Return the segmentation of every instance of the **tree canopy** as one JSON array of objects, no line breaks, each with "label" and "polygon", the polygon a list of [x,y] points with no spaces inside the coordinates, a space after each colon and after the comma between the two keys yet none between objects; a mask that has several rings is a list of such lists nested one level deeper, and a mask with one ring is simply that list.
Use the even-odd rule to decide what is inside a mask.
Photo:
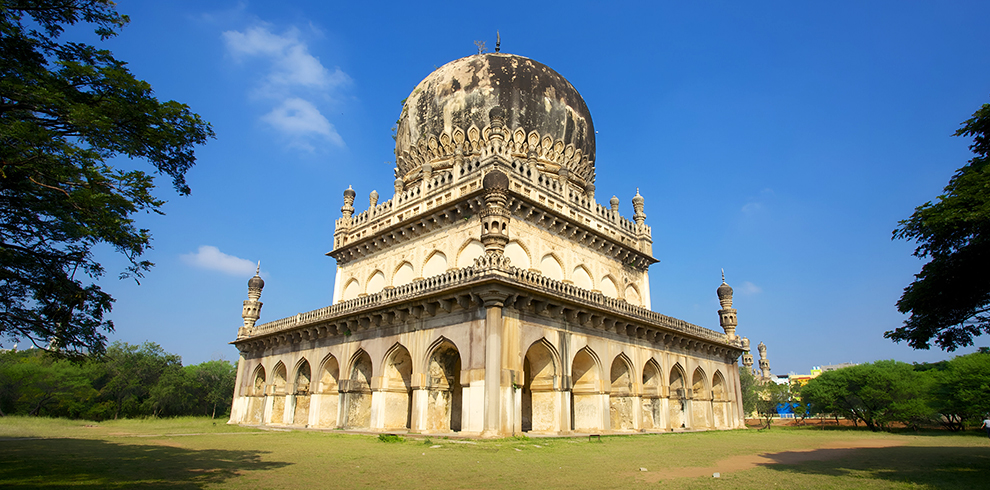
[{"label": "tree canopy", "polygon": [[984,104],[954,135],[974,138],[971,148],[975,155],[968,164],[957,171],[935,203],[928,202],[918,207],[910,218],[902,221],[893,233],[895,239],[914,240],[918,245],[913,255],[930,260],[906,289],[897,304],[899,311],[910,314],[904,325],[883,335],[897,342],[906,341],[914,349],[929,349],[933,341],[939,348],[949,351],[973,344],[973,337],[990,332],[990,218],[990,108],[990,104]]},{"label": "tree canopy", "polygon": [[159,102],[147,82],[134,78],[123,61],[115,59],[111,52],[87,44],[60,40],[66,25],[91,24],[102,41],[115,35],[128,21],[109,0],[0,0],[0,313],[0,339],[24,340],[66,355],[103,352],[112,323],[103,317],[112,307],[113,298],[93,282],[106,272],[92,255],[94,245],[109,244],[130,261],[120,276],[138,278],[154,264],[140,257],[151,245],[151,231],[137,227],[132,216],[139,211],[160,213],[164,202],[153,194],[154,177],[146,171],[115,168],[113,158],[122,157],[150,162],[154,173],[167,175],[180,195],[191,192],[184,175],[195,164],[194,147],[215,136],[210,126],[185,105],[174,101]]}]

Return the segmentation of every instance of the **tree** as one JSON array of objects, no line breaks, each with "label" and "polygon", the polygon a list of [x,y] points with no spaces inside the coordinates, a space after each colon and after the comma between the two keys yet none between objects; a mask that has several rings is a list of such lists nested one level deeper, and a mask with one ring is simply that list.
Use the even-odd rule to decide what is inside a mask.
[{"label": "tree", "polygon": [[236,365],[224,360],[213,360],[185,367],[190,376],[197,384],[197,402],[196,413],[208,415],[215,419],[219,409],[221,414],[226,414],[232,405],[236,371]]},{"label": "tree", "polygon": [[789,384],[780,384],[770,381],[765,381],[756,388],[757,399],[756,404],[758,414],[763,420],[764,429],[769,429],[772,423],[773,417],[778,414],[778,408],[782,405],[791,403],[793,398]]},{"label": "tree", "polygon": [[156,173],[168,175],[180,196],[191,192],[183,176],[195,164],[194,147],[214,137],[211,127],[182,103],[157,101],[148,83],[137,79],[109,51],[59,39],[65,27],[81,23],[93,25],[101,40],[112,37],[129,21],[126,15],[119,14],[111,0],[0,0],[0,312],[0,339],[27,339],[37,346],[69,355],[103,352],[112,322],[104,319],[114,299],[93,283],[106,272],[91,254],[95,244],[109,244],[130,261],[121,276],[138,278],[154,264],[140,258],[151,242],[150,230],[137,228],[132,217],[138,210],[159,213],[164,202],[153,195],[154,178],[144,171],[114,168],[115,156],[148,161]]},{"label": "tree", "polygon": [[931,367],[928,371],[932,373],[934,381],[930,403],[932,407],[941,417],[942,424],[952,431],[964,430],[968,422],[976,423],[984,416],[990,413],[990,354],[978,352],[964,356],[958,356],[951,360],[928,365],[919,365],[923,369]]},{"label": "tree", "polygon": [[[113,343],[102,358],[101,363],[104,374],[102,382],[98,380],[100,393],[107,403],[108,410],[99,417],[113,418],[134,416],[143,413],[142,409],[152,390],[158,383],[163,374],[176,367],[181,370],[181,359],[178,355],[166,353],[161,346],[152,342],[146,342],[139,346],[117,341]],[[174,402],[170,401],[169,407],[174,407]]]},{"label": "tree", "polygon": [[887,430],[892,422],[900,422],[914,426],[932,420],[932,412],[928,403],[933,378],[923,372],[917,372],[911,364],[888,360],[844,368],[824,373],[808,382],[801,390],[801,399],[820,413],[830,413],[843,416],[848,419],[862,422],[872,431]]},{"label": "tree", "polygon": [[745,366],[740,366],[739,370],[744,416],[748,417],[757,412],[757,407],[759,383],[751,369]]},{"label": "tree", "polygon": [[973,337],[990,332],[990,249],[990,127],[990,104],[984,104],[954,135],[972,137],[975,142],[969,147],[975,154],[968,164],[957,171],[935,203],[928,202],[918,207],[909,219],[901,221],[892,238],[912,240],[918,243],[914,256],[931,259],[906,289],[897,304],[898,311],[911,314],[903,326],[883,334],[896,342],[905,341],[914,349],[929,349],[933,341],[939,348],[949,351],[973,344]]}]

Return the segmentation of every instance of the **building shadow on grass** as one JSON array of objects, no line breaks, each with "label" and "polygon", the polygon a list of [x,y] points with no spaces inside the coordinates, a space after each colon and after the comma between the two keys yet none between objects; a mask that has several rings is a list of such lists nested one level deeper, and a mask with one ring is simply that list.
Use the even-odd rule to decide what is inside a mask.
[{"label": "building shadow on grass", "polygon": [[822,449],[806,452],[785,452],[763,455],[773,461],[764,464],[767,469],[794,474],[841,476],[923,485],[941,489],[961,489],[986,488],[986,480],[990,470],[990,447],[916,447],[899,446],[895,447],[846,449]]},{"label": "building shadow on grass", "polygon": [[231,478],[242,474],[279,468],[292,463],[261,461],[266,451],[248,450],[194,450],[163,445],[135,444],[123,444],[109,441],[84,439],[47,439],[19,440],[9,439],[0,444],[0,487],[7,489],[36,488],[138,488],[154,488],[167,489],[200,488],[205,485],[221,483]]}]

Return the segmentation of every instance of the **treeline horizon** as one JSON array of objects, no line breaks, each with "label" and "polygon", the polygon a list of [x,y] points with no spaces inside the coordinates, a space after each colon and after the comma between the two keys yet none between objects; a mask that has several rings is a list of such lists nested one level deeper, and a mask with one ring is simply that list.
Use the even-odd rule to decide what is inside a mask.
[{"label": "treeline horizon", "polygon": [[100,421],[109,419],[147,417],[167,417],[197,415],[215,418],[230,415],[237,365],[225,360],[213,360],[183,367],[180,356],[166,352],[160,345],[149,341],[136,345],[118,341],[111,344],[102,355],[76,359],[61,358],[43,349],[11,350],[0,352],[0,417],[7,415],[27,415]]},{"label": "treeline horizon", "polygon": [[892,360],[880,360],[825,372],[801,386],[795,382],[780,386],[775,383],[758,384],[751,380],[751,391],[748,395],[750,406],[764,419],[767,428],[780,405],[792,405],[796,418],[814,417],[845,418],[874,431],[890,430],[896,423],[913,429],[937,427],[958,431],[980,426],[982,420],[990,416],[990,349],[982,348],[977,352],[934,363],[908,363]]}]

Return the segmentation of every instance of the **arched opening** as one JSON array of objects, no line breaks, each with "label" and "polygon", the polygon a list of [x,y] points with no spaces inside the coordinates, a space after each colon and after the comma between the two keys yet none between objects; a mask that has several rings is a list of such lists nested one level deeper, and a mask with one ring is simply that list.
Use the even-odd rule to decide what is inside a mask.
[{"label": "arched opening", "polygon": [[361,292],[360,283],[356,279],[352,279],[347,282],[341,297],[341,301],[346,301],[352,299],[357,298]]},{"label": "arched opening", "polygon": [[572,281],[575,286],[588,290],[593,290],[594,288],[592,277],[587,269],[583,265],[579,265],[573,270],[572,277]]},{"label": "arched opening", "polygon": [[642,306],[642,301],[640,295],[638,291],[634,286],[630,284],[625,289],[625,300],[629,303],[636,306]]},{"label": "arched opening", "polygon": [[531,262],[528,253],[520,243],[516,241],[510,241],[505,248],[504,255],[509,258],[511,265],[525,270],[531,268]]},{"label": "arched opening", "polygon": [[338,412],[340,395],[339,392],[339,367],[337,359],[333,355],[328,355],[324,360],[322,364],[321,373],[319,381],[319,394],[313,396],[318,396],[320,400],[317,425],[323,427],[337,427]]},{"label": "arched opening", "polygon": [[287,378],[285,365],[281,362],[278,362],[273,371],[272,387],[273,405],[271,416],[271,423],[276,424],[280,424],[284,423],[285,402]]},{"label": "arched opening", "polygon": [[385,275],[380,270],[376,270],[373,274],[369,279],[366,293],[369,295],[375,294],[383,290],[386,285],[387,285]]},{"label": "arched opening", "polygon": [[671,370],[669,381],[669,414],[670,428],[674,429],[679,428],[685,428],[687,421],[685,415],[686,393],[683,369],[677,363]]},{"label": "arched opening", "polygon": [[655,360],[651,359],[644,366],[642,381],[643,386],[642,397],[642,411],[643,419],[642,428],[647,430],[654,429],[658,429],[663,427],[662,418],[662,403],[660,397],[660,392],[661,380],[660,369]]},{"label": "arched opening", "polygon": [[614,298],[618,298],[618,292],[615,281],[609,276],[606,276],[601,279],[599,288],[603,295],[609,297]]},{"label": "arched opening", "polygon": [[442,339],[436,346],[429,357],[428,374],[428,387],[427,430],[438,432],[461,431],[462,389],[460,381],[461,358],[455,345],[447,339]]},{"label": "arched opening", "polygon": [[423,270],[422,277],[426,278],[444,274],[447,270],[448,266],[445,254],[439,251],[435,251],[427,260],[424,265]]},{"label": "arched opening", "polygon": [[308,425],[310,401],[311,370],[310,365],[304,358],[297,368],[294,385],[294,410],[292,422],[293,425]]},{"label": "arched opening", "polygon": [[474,260],[485,253],[484,245],[480,241],[475,239],[470,241],[462,247],[457,258],[457,267],[460,268],[470,267],[474,265]]},{"label": "arched opening", "polygon": [[396,269],[392,282],[393,287],[398,287],[405,284],[411,283],[415,277],[414,269],[412,264],[408,262],[404,262]]},{"label": "arched opening", "polygon": [[264,415],[265,403],[266,379],[266,375],[264,367],[260,365],[254,371],[252,384],[250,390],[250,395],[248,403],[248,408],[247,421],[252,424],[262,424]]},{"label": "arched opening", "polygon": [[631,367],[628,358],[621,353],[613,361],[610,371],[610,390],[609,403],[611,430],[635,430],[633,402],[633,380],[631,376]]},{"label": "arched opening", "polygon": [[540,270],[543,275],[551,279],[559,281],[563,280],[563,269],[558,259],[552,254],[546,254],[541,261]]},{"label": "arched opening", "polygon": [[728,413],[728,398],[725,380],[720,372],[716,371],[712,380],[712,405],[714,424],[716,428],[729,426],[727,417]]},{"label": "arched opening", "polygon": [[363,350],[359,350],[352,359],[349,374],[349,378],[341,387],[341,391],[345,393],[345,404],[346,408],[344,426],[348,428],[370,428],[371,390],[372,364],[370,356]]},{"label": "arched opening", "polygon": [[692,428],[702,428],[711,427],[711,395],[706,386],[706,377],[704,372],[699,366],[695,371],[692,378]]},{"label": "arched opening", "polygon": [[572,429],[578,431],[599,430],[603,429],[602,408],[602,384],[599,365],[593,353],[589,348],[585,347],[575,355],[572,365]]},{"label": "arched opening", "polygon": [[411,382],[412,374],[412,361],[408,350],[400,344],[395,344],[386,356],[384,363],[384,376],[382,390],[384,394],[384,428],[410,428],[411,418],[412,394]]},{"label": "arched opening", "polygon": [[559,430],[559,383],[558,362],[555,354],[545,339],[541,339],[530,346],[526,353],[524,360],[524,380],[521,396],[521,429],[525,431],[546,432]]}]

